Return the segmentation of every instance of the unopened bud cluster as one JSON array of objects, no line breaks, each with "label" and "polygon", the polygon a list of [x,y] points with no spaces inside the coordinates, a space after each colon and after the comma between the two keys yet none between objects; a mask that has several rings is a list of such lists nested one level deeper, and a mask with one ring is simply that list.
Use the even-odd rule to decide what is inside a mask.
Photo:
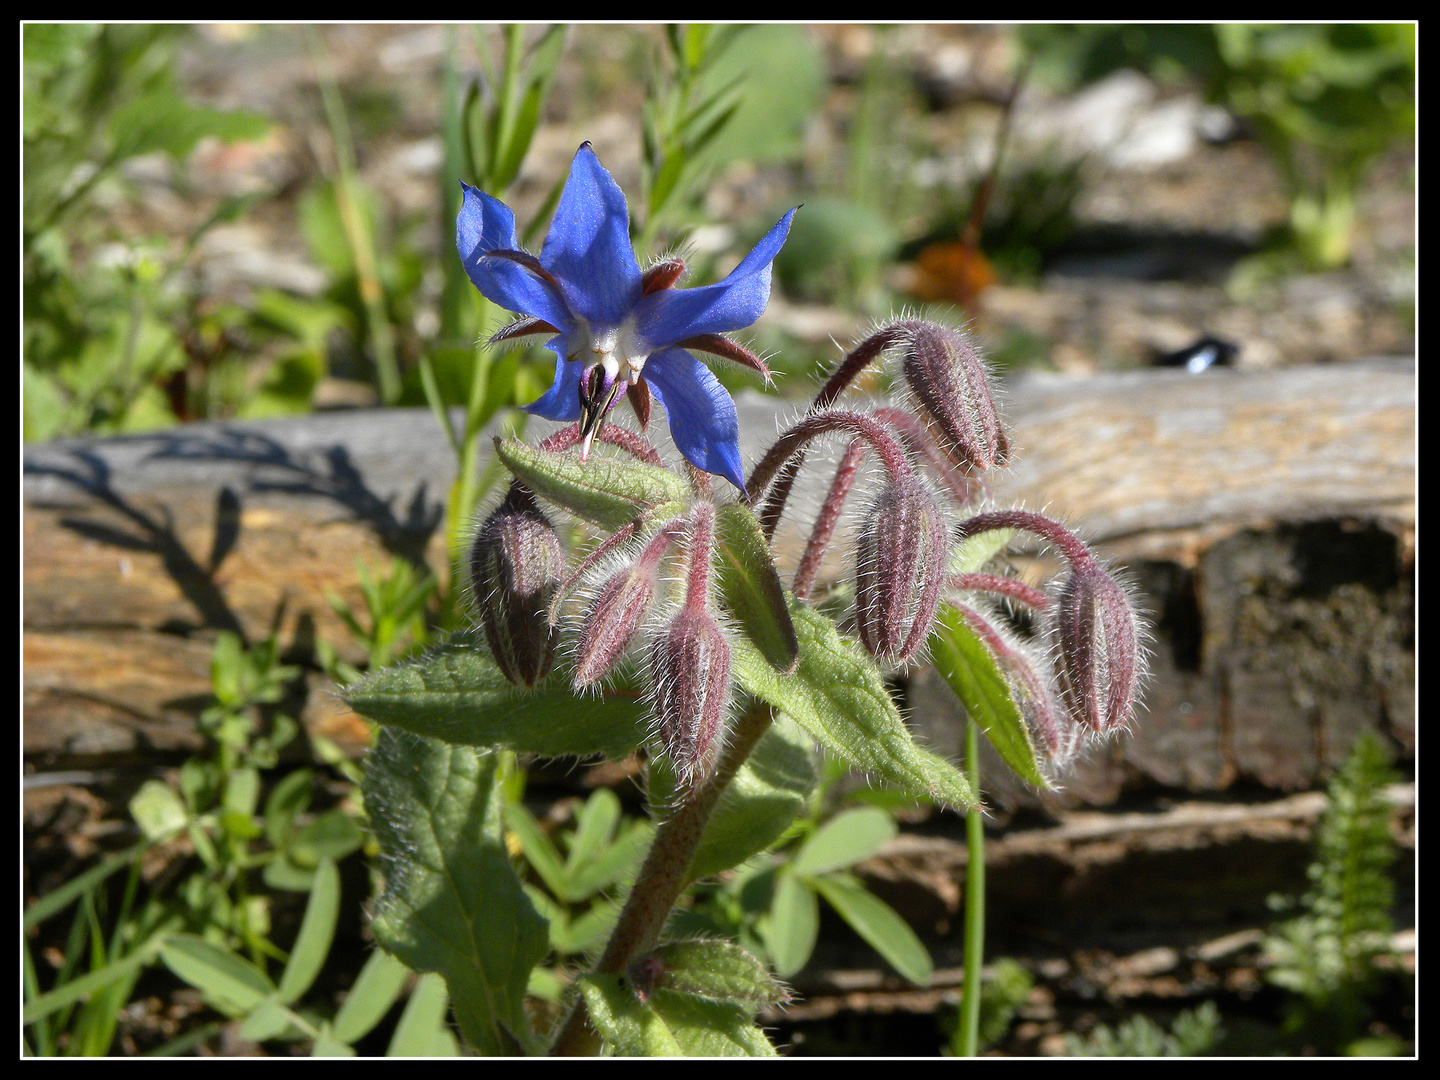
[{"label": "unopened bud cluster", "polygon": [[[1124,728],[1132,714],[1143,671],[1140,624],[1125,589],[1069,530],[1052,519],[1022,511],[986,510],[990,471],[1007,464],[1010,448],[983,363],[966,335],[947,327],[911,319],[881,327],[846,356],[804,415],[777,439],[751,473],[744,493],[766,538],[773,536],[813,441],[840,439],[843,449],[790,586],[797,599],[808,598],[850,496],[861,492],[865,501],[850,553],[854,590],[853,630],[861,645],[881,665],[900,668],[921,655],[942,605],[950,605],[992,655],[1038,741],[1058,763],[1071,758],[1087,738]],[[689,505],[662,491],[569,569],[554,528],[530,491],[519,479],[476,535],[471,565],[481,623],[501,671],[514,683],[531,687],[551,670],[563,624],[572,626],[567,677],[577,691],[600,692],[624,671],[625,657],[643,657],[653,732],[682,784],[694,785],[712,773],[724,744],[732,698],[733,632],[715,585],[716,509],[706,474],[689,470]],[[953,569],[962,544],[996,530],[1029,532],[1063,555],[1069,568],[1050,594],[1003,575]],[[895,357],[906,400],[857,411],[836,401],[868,363]],[[661,460],[645,438],[611,425],[587,431],[575,424],[549,439],[542,449],[588,452],[591,435],[648,464]],[[1040,640],[1023,640],[999,614],[1004,603],[1029,608],[1039,616]]]},{"label": "unopened bud cluster", "polygon": [[[1144,669],[1139,620],[1124,587],[1100,565],[1092,552],[1058,521],[1021,511],[975,512],[989,499],[989,472],[1008,463],[1010,448],[983,362],[965,334],[939,324],[909,320],[889,324],[868,337],[843,360],[806,415],[777,441],[752,475],[748,495],[760,504],[759,518],[773,534],[811,441],[824,436],[849,439],[821,508],[793,587],[797,595],[806,596],[845,503],[858,479],[861,460],[872,459],[882,476],[853,542],[855,632],[864,648],[882,664],[898,667],[913,661],[923,649],[942,604],[950,604],[991,652],[1036,736],[1059,765],[1073,757],[1089,735],[1103,735],[1124,727],[1131,717]],[[963,541],[997,530],[1029,532],[1060,552],[1070,566],[1053,597],[1006,576],[951,570],[952,554]],[[907,400],[860,412],[837,407],[837,399],[865,366],[885,356],[896,357]],[[1020,605],[1041,613],[1042,639],[1023,641],[1000,615],[1000,604]]]}]

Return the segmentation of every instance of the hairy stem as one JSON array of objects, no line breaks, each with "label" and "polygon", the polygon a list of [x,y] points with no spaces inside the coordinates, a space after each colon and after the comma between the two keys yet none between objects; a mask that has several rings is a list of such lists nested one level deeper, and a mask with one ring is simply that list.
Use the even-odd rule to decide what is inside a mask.
[{"label": "hairy stem", "polygon": [[[714,775],[687,793],[683,787],[677,791],[678,800],[667,817],[660,823],[650,850],[609,941],[594,971],[598,974],[621,974],[628,964],[655,945],[668,915],[688,882],[687,874],[707,822],[723,791],[774,719],[770,707],[758,702],[737,719],[724,754]],[[551,1056],[582,1056],[598,1054],[602,1040],[591,1024],[583,1002],[578,1002],[561,1029],[551,1049]]]}]

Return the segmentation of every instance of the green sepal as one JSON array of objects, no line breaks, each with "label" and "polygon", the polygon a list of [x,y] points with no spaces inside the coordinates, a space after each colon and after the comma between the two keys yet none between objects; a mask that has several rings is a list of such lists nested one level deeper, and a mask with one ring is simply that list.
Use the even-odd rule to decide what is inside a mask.
[{"label": "green sepal", "polygon": [[598,696],[574,694],[563,674],[553,674],[530,690],[510,683],[495,663],[478,629],[459,631],[420,658],[367,675],[344,691],[345,700],[356,711],[378,722],[455,745],[503,748],[550,757],[567,755],[625,757],[645,739],[645,718],[631,695],[611,691]]},{"label": "green sepal", "polygon": [[518,441],[495,438],[496,453],[510,471],[543,498],[600,527],[612,531],[632,521],[658,505],[674,502],[682,505],[689,500],[690,490],[684,478],[669,470],[639,462],[596,454],[583,463],[576,452],[545,452]]}]

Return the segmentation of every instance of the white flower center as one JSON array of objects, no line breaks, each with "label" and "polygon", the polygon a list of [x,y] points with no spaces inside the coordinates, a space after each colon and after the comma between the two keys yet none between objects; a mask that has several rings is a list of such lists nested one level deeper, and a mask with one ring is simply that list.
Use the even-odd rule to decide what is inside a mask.
[{"label": "white flower center", "polygon": [[583,373],[586,377],[597,366],[602,366],[606,374],[606,383],[622,376],[629,385],[637,383],[649,354],[639,337],[632,317],[627,317],[619,326],[605,327],[598,330],[583,320],[578,321],[576,336],[580,339],[568,355],[583,363]]}]

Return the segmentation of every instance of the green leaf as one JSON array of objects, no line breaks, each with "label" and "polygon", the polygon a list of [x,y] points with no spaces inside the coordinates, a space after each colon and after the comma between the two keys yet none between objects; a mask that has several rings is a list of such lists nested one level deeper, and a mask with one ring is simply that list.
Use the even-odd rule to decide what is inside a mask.
[{"label": "green leaf", "polygon": [[914,798],[930,799],[959,808],[972,809],[979,805],[965,777],[948,762],[917,747],[894,704],[875,665],[853,643],[843,639],[824,615],[791,598],[791,615],[801,650],[801,660],[793,675],[777,674],[745,637],[735,638],[733,671],[743,689],[792,717],[817,740],[860,768],[897,787]]},{"label": "green leaf", "polygon": [[849,875],[838,874],[810,879],[811,884],[854,930],[903,976],[917,985],[926,985],[933,974],[933,963],[927,951],[911,929],[892,908],[871,893],[856,879]]},{"label": "green leaf", "polygon": [[988,563],[1006,547],[1017,531],[1013,529],[993,529],[966,538],[954,546],[950,555],[950,567],[952,573],[969,573],[978,571]]},{"label": "green leaf", "polygon": [[50,991],[25,1001],[21,1022],[27,1025],[70,1006],[89,996],[95,995],[123,979],[135,977],[139,969],[152,961],[168,939],[168,934],[163,932],[157,934],[129,955],[62,983]]},{"label": "green leaf", "polygon": [[929,641],[932,664],[959,699],[972,721],[976,723],[1009,767],[1024,781],[1042,790],[1048,790],[1053,785],[1045,775],[1011,685],[980,638],[953,606],[943,605]]},{"label": "green leaf", "polygon": [[239,1017],[252,1011],[276,989],[264,973],[242,958],[198,936],[189,934],[175,934],[168,938],[161,950],[161,956],[166,965],[179,977],[198,989],[207,1002],[228,1016]]},{"label": "green leaf", "polygon": [[622,814],[618,797],[609,788],[597,788],[579,810],[574,831],[571,835],[565,867],[566,875],[572,879],[588,864],[592,863],[611,843]]},{"label": "green leaf", "polygon": [[293,1004],[309,989],[328,956],[333,940],[338,917],[340,892],[339,874],[333,861],[324,858],[317,868],[305,913],[288,961],[279,983],[279,1000],[285,1004]]},{"label": "green leaf", "polygon": [[615,1055],[631,1057],[672,1056],[718,1057],[749,1056],[774,1056],[774,1049],[753,1022],[746,1007],[659,988],[643,1003],[618,975],[589,974],[577,981],[594,1027]]},{"label": "green leaf", "polygon": [[129,802],[129,809],[147,839],[157,840],[184,826],[188,818],[188,814],[180,796],[167,784],[155,778],[144,782]]},{"label": "green leaf", "polygon": [[742,630],[773,668],[788,675],[798,663],[799,649],[794,626],[789,614],[783,589],[759,523],[750,509],[738,502],[719,507],[716,522],[718,579],[724,604],[738,622]]},{"label": "green leaf", "polygon": [[752,1012],[760,1007],[788,1002],[792,997],[782,984],[773,977],[763,962],[742,947],[732,942],[715,940],[694,940],[666,944],[653,951],[661,970],[657,987],[748,1007]]},{"label": "green leaf", "polygon": [[488,1054],[512,1054],[532,1047],[533,1039],[522,1003],[530,970],[544,957],[548,944],[546,929],[514,875],[503,841],[495,754],[416,737],[383,727],[367,759],[364,786],[365,803],[379,843],[385,884],[373,917],[378,942],[414,971],[443,973],[463,1035],[478,1051]]},{"label": "green leaf", "polygon": [[299,1034],[292,1013],[274,994],[265,999],[243,1019],[239,1031],[241,1037],[249,1041],[258,1042],[281,1039],[293,1032]]},{"label": "green leaf", "polygon": [[273,847],[281,847],[299,815],[310,805],[310,791],[314,778],[311,770],[302,768],[293,770],[277,781],[267,796],[263,815],[265,836]]},{"label": "green leaf", "polygon": [[522,853],[536,873],[555,896],[566,901],[582,899],[570,896],[564,865],[554,844],[529,811],[522,805],[509,805],[504,810],[507,825],[519,842]]},{"label": "green leaf", "polygon": [[311,1049],[311,1056],[317,1058],[351,1057],[356,1056],[356,1052],[352,1046],[336,1037],[329,1023],[322,1022],[313,1041]]},{"label": "green leaf", "polygon": [[446,1026],[446,1015],[449,1005],[446,982],[441,976],[432,973],[421,976],[412,992],[386,1051],[387,1057],[423,1057],[458,1056],[460,1052],[453,1036]]},{"label": "green leaf", "polygon": [[[739,770],[708,823],[686,876],[689,881],[710,877],[736,865],[775,842],[805,806],[805,802],[817,779],[812,738],[792,720],[784,715],[778,715]],[[661,794],[652,789],[659,776],[658,762],[651,761],[651,806],[666,805],[673,789],[673,774],[667,772],[670,782]]]},{"label": "green leaf", "polygon": [[686,480],[672,471],[633,460],[629,461],[596,453],[583,463],[576,452],[544,452],[515,440],[496,438],[496,453],[507,468],[537,494],[592,523],[612,531],[632,521],[657,505],[688,502],[690,492]]},{"label": "green leaf", "polygon": [[806,875],[815,875],[847,867],[874,855],[897,834],[898,829],[891,815],[872,807],[863,807],[842,812],[822,825],[801,847],[791,865],[795,873]]},{"label": "green leaf", "polygon": [[618,835],[614,841],[588,861],[577,865],[570,878],[571,888],[581,896],[587,898],[610,886],[630,877],[648,850],[653,837],[654,829],[650,822],[638,820],[630,823],[629,827]]},{"label": "green leaf", "polygon": [[777,974],[788,977],[803,968],[812,953],[818,936],[819,920],[818,901],[810,880],[793,873],[786,865],[776,871],[774,892],[769,913],[761,920],[758,928]]},{"label": "green leaf", "polygon": [[418,659],[374,673],[343,691],[346,701],[358,712],[384,724],[454,745],[499,747],[546,756],[626,756],[644,741],[646,719],[636,699],[617,694],[577,695],[570,690],[564,676],[552,676],[529,691],[511,684],[495,665],[478,629],[459,632]]},{"label": "green leaf", "polygon": [[382,950],[377,949],[372,952],[335,1016],[332,1031],[334,1038],[345,1044],[350,1044],[361,1038],[375,1027],[402,993],[410,972],[399,960]]}]

